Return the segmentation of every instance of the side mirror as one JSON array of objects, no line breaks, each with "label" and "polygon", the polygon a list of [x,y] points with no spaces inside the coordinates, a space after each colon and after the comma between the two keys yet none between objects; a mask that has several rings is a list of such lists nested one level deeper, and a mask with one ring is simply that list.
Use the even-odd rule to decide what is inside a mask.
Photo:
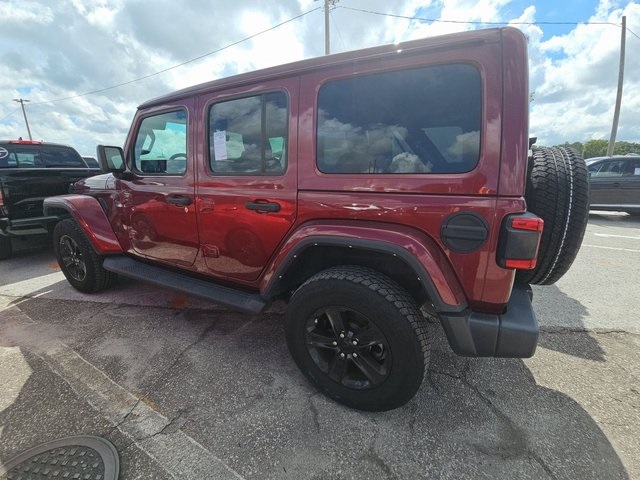
[{"label": "side mirror", "polygon": [[122,148],[111,146],[97,145],[97,157],[102,171],[106,173],[120,173],[126,171],[126,166],[124,160],[124,154]]}]

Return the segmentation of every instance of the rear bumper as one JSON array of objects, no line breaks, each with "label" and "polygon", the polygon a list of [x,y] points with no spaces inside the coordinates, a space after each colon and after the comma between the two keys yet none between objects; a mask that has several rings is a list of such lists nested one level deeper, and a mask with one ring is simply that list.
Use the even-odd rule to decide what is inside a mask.
[{"label": "rear bumper", "polygon": [[439,316],[451,347],[455,353],[462,356],[479,357],[495,357],[526,358],[530,357],[535,353],[539,331],[538,323],[531,302],[531,292],[530,287],[514,286],[509,302],[503,314],[485,314],[467,310],[458,314],[446,314]]}]

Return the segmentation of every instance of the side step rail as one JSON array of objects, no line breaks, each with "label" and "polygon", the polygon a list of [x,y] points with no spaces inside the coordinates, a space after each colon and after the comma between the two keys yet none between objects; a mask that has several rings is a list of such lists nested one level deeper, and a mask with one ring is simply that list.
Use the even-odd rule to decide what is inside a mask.
[{"label": "side step rail", "polygon": [[128,257],[117,255],[104,258],[103,267],[104,269],[124,276],[186,293],[198,297],[215,302],[232,309],[254,314],[259,313],[265,308],[267,302],[259,295],[240,291],[171,271],[144,263]]}]

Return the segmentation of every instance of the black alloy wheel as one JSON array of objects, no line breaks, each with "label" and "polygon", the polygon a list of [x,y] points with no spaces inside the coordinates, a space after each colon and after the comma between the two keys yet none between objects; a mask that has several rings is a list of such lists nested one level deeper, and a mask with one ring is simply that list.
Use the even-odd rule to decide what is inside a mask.
[{"label": "black alloy wheel", "polygon": [[367,267],[349,265],[329,268],[312,276],[295,291],[287,307],[285,331],[288,348],[301,371],[322,393],[343,404],[360,410],[381,411],[397,408],[409,401],[418,391],[428,367],[431,344],[428,325],[413,299],[406,290],[393,280],[380,272]]},{"label": "black alloy wheel", "polygon": [[67,235],[62,235],[59,240],[59,246],[62,262],[65,269],[73,279],[79,282],[83,282],[86,278],[87,272],[87,268],[81,251],[78,245],[74,239]]},{"label": "black alloy wheel", "polygon": [[320,370],[333,380],[346,387],[356,389],[366,389],[381,385],[388,377],[392,368],[392,355],[383,333],[363,315],[349,308],[334,307],[321,309],[306,322],[306,345],[308,353]]},{"label": "black alloy wheel", "polygon": [[114,273],[107,271],[102,267],[103,257],[97,253],[84,231],[73,219],[68,218],[57,223],[53,233],[54,251],[59,265],[63,273],[71,285],[76,289],[84,293],[94,293],[109,287],[116,278]]}]

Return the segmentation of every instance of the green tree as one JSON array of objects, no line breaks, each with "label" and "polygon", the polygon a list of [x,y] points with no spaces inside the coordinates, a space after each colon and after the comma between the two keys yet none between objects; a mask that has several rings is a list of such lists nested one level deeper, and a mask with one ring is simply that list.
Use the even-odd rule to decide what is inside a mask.
[{"label": "green tree", "polygon": [[620,141],[615,143],[614,150],[614,154],[621,155],[625,155],[631,153],[640,154],[640,144],[631,142],[624,141]]},{"label": "green tree", "polygon": [[584,148],[582,154],[585,159],[594,157],[605,156],[607,152],[608,143],[607,140],[589,140],[584,144]]},{"label": "green tree", "polygon": [[582,154],[584,147],[584,145],[580,142],[576,142],[570,143],[567,141],[564,142],[566,143],[559,145],[563,147],[568,147],[572,148],[577,152],[581,154]]}]

